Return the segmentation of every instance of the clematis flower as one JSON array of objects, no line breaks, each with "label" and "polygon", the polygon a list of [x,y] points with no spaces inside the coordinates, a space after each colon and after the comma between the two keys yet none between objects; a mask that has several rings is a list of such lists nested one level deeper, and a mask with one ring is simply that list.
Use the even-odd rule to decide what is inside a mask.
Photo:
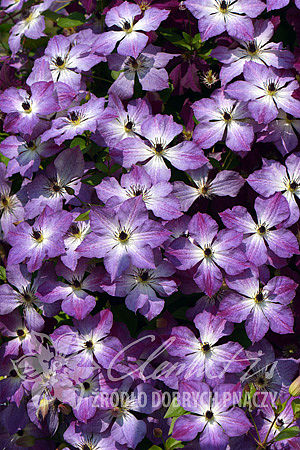
[{"label": "clematis flower", "polygon": [[119,297],[125,297],[125,303],[128,309],[137,313],[137,310],[150,321],[162,312],[165,301],[160,298],[172,295],[177,289],[176,281],[171,278],[175,271],[174,267],[167,261],[157,258],[157,265],[155,269],[141,269],[131,265],[113,284],[108,286],[101,284],[102,288],[111,295]]},{"label": "clematis flower", "polygon": [[5,9],[6,14],[7,13],[10,13],[21,10],[24,2],[24,0],[2,0],[1,3],[1,8]]},{"label": "clematis flower", "polygon": [[16,173],[20,173],[23,177],[32,178],[33,173],[37,171],[40,165],[42,157],[43,158],[52,156],[59,152],[59,147],[52,141],[41,143],[41,138],[34,133],[33,135],[24,137],[18,136],[10,136],[3,140],[0,145],[0,150],[3,155],[10,159],[7,168],[7,175],[10,176]]},{"label": "clematis flower", "polygon": [[129,198],[141,195],[147,209],[153,212],[155,216],[163,218],[165,220],[169,220],[180,217],[182,215],[179,202],[172,193],[173,187],[170,183],[166,182],[152,183],[151,178],[147,173],[143,167],[133,166],[130,172],[122,175],[120,185],[115,178],[111,177],[104,178],[102,182],[96,187],[96,191],[99,198],[105,203],[111,199],[110,203],[112,203],[116,206],[120,206],[123,202]]},{"label": "clematis flower", "polygon": [[254,24],[254,36],[252,40],[238,40],[238,47],[232,49],[228,47],[219,46],[211,51],[211,56],[223,63],[220,73],[220,79],[224,85],[231,81],[243,72],[245,62],[251,61],[268,66],[272,66],[278,69],[287,69],[292,68],[294,59],[293,54],[284,48],[282,43],[278,43],[270,42],[274,33],[274,26],[270,20],[256,20]]},{"label": "clematis flower", "polygon": [[0,316],[0,330],[2,335],[11,338],[9,341],[4,344],[4,358],[7,356],[13,356],[18,357],[21,348],[25,354],[30,352],[34,349],[31,344],[31,332],[28,328],[22,315],[16,309],[10,313]]},{"label": "clematis flower", "polygon": [[0,163],[0,220],[1,228],[5,237],[8,232],[14,229],[14,224],[21,222],[24,218],[24,208],[22,202],[23,198],[22,200],[22,192],[20,191],[15,194],[11,194],[11,182],[7,178],[7,173],[5,165],[2,163]]},{"label": "clematis flower", "polygon": [[118,144],[123,139],[127,137],[133,137],[141,132],[141,124],[151,116],[151,107],[149,103],[142,99],[138,99],[130,101],[125,109],[119,97],[112,94],[109,98],[109,103],[102,116],[97,128],[107,145],[111,147]]},{"label": "clematis flower", "polygon": [[33,181],[26,186],[29,199],[25,207],[26,214],[26,218],[33,218],[40,214],[47,205],[55,211],[59,211],[62,209],[63,201],[69,202],[73,198],[73,194],[78,195],[81,185],[80,180],[83,174],[84,168],[84,161],[82,153],[79,147],[74,147],[76,148],[63,150],[56,158],[53,163],[49,164],[46,169],[39,171]]},{"label": "clematis flower", "polygon": [[66,37],[62,35],[57,35],[50,39],[45,51],[44,56],[35,60],[34,66],[32,72],[28,77],[29,85],[38,77],[39,81],[47,81],[51,80],[55,83],[59,81],[68,85],[75,89],[79,90],[81,83],[81,72],[87,72],[94,66],[100,62],[103,59],[91,52],[91,48],[88,44],[72,42],[69,37]]},{"label": "clematis flower", "polygon": [[12,27],[8,41],[8,43],[13,55],[14,55],[20,50],[21,46],[21,40],[23,36],[25,36],[31,39],[38,39],[43,36],[46,36],[43,32],[45,27],[45,20],[42,14],[45,11],[50,7],[54,0],[45,0],[40,4],[32,6],[29,10],[27,17],[19,21]]},{"label": "clematis flower", "polygon": [[170,180],[171,170],[167,168],[164,159],[168,160],[175,167],[180,170],[197,169],[207,162],[207,159],[195,143],[188,141],[182,142],[176,145],[172,145],[173,141],[183,128],[182,126],[174,122],[172,116],[162,115],[158,114],[144,122],[141,127],[141,134],[147,141],[138,137],[125,139],[118,144],[118,148],[123,151],[123,166],[128,167],[138,162],[145,162],[144,167],[147,172],[151,177],[153,183]]},{"label": "clematis flower", "polygon": [[239,0],[235,1],[227,0],[186,0],[185,5],[198,20],[198,25],[202,40],[206,40],[212,37],[227,31],[229,35],[235,38],[244,39],[248,40],[253,39],[254,31],[251,19],[256,17],[262,13],[265,8],[265,4],[259,0]]},{"label": "clematis flower", "polygon": [[125,1],[120,5],[112,8],[106,13],[105,22],[108,27],[117,27],[118,31],[108,31],[105,36],[107,40],[115,43],[121,41],[118,46],[117,51],[120,55],[127,55],[137,59],[139,54],[145,47],[148,41],[148,36],[141,32],[149,32],[157,29],[162,21],[168,17],[170,11],[153,7],[146,10],[141,18],[136,21],[137,16],[141,16],[142,12],[139,6]]},{"label": "clematis flower", "polygon": [[[71,327],[67,325],[63,325],[57,328],[51,335],[54,347],[63,354],[76,356],[76,362],[81,367],[94,367],[94,357],[102,367],[106,368],[110,367],[111,361],[115,358],[117,364],[122,357],[121,353],[122,347],[121,342],[115,337],[109,335],[113,322],[113,317],[111,311],[105,309],[94,315],[79,321],[74,320],[75,327]],[[119,357],[116,356],[120,353]]]},{"label": "clematis flower", "polygon": [[281,110],[280,109],[277,118],[268,124],[268,126],[261,130],[257,142],[273,142],[277,148],[281,153],[284,156],[296,148],[298,143],[298,139],[297,134],[300,133],[300,120],[295,118]]},{"label": "clematis flower", "polygon": [[233,330],[233,326],[224,318],[218,315],[214,315],[205,311],[195,317],[194,322],[200,334],[200,339],[196,338],[193,332],[187,328],[182,326],[178,327],[173,327],[171,333],[172,345],[167,348],[170,355],[178,357],[185,367],[183,371],[179,376],[182,381],[196,378],[199,382],[205,379],[207,383],[213,386],[217,385],[223,382],[225,373],[236,373],[248,366],[249,362],[241,345],[233,342],[229,342],[217,346],[217,342],[224,336],[231,334]]},{"label": "clematis flower", "polygon": [[300,102],[291,96],[298,87],[298,83],[294,78],[285,72],[277,69],[269,68],[261,64],[254,62],[246,62],[244,66],[244,77],[246,81],[237,81],[229,85],[225,91],[229,96],[242,101],[249,101],[248,108],[253,118],[259,123],[269,123],[277,117],[279,108],[295,117],[300,117]]},{"label": "clematis flower", "polygon": [[220,305],[220,312],[221,316],[233,322],[241,322],[246,320],[245,326],[248,337],[251,339],[252,343],[260,341],[265,335],[270,327],[275,332],[281,334],[292,333],[294,321],[292,311],[288,306],[294,297],[297,283],[287,277],[279,276],[272,278],[264,287],[259,281],[259,279],[246,273],[245,275],[236,276],[235,279],[228,277],[226,281],[229,288],[237,292],[228,292]]},{"label": "clematis flower", "polygon": [[253,126],[250,122],[249,118],[249,114],[246,103],[236,101],[226,98],[223,90],[217,90],[212,95],[210,99],[202,99],[194,103],[192,107],[196,118],[199,122],[194,131],[193,136],[193,140],[199,144],[203,148],[210,148],[218,141],[225,140],[227,147],[234,151],[250,151],[252,142],[254,138]]},{"label": "clematis flower", "polygon": [[108,57],[109,69],[120,72],[119,76],[112,85],[108,92],[114,94],[122,99],[132,98],[134,91],[134,84],[137,77],[144,91],[154,92],[169,88],[168,73],[165,68],[165,67],[171,59],[177,56],[176,54],[169,54],[161,51],[161,48],[149,44],[140,54],[135,57],[131,56],[124,56],[113,54]]},{"label": "clematis flower", "polygon": [[30,135],[33,131],[35,126],[40,123],[40,119],[59,110],[57,96],[54,92],[53,82],[39,82],[33,84],[31,87],[31,94],[24,90],[11,87],[5,90],[0,96],[1,111],[8,113],[4,121],[4,127],[5,131],[15,133],[19,132]]},{"label": "clematis flower", "polygon": [[270,251],[274,252],[278,257],[287,258],[299,253],[297,240],[293,233],[283,228],[276,229],[275,227],[289,218],[290,212],[288,203],[281,193],[277,193],[266,199],[257,197],[254,205],[257,216],[257,222],[255,222],[245,208],[241,206],[234,206],[232,210],[228,209],[219,214],[225,226],[230,229],[244,233],[244,241],[247,258],[255,265],[260,266],[264,264],[269,260],[269,264],[274,264],[270,259],[271,256]]},{"label": "clematis flower", "polygon": [[[46,287],[50,288],[55,285],[55,279],[52,267],[46,265],[44,271],[40,271],[36,278],[32,279],[31,273],[29,273],[24,264],[21,265],[9,264],[6,271],[9,284],[4,284],[0,286],[0,314],[5,315],[10,314],[13,310],[15,314],[16,308],[21,307],[24,312],[25,323],[31,330],[40,331],[43,327],[44,323],[44,319],[36,310],[37,307],[42,311],[45,316],[50,316],[55,315],[59,310],[58,306],[45,303],[43,298]],[[24,327],[20,329],[18,335],[25,337]],[[21,334],[22,329],[24,333]]]},{"label": "clematis flower", "polygon": [[100,119],[104,109],[105,99],[93,97],[86,103],[80,106],[70,108],[65,115],[53,120],[51,128],[43,133],[41,137],[41,142],[44,142],[52,138],[59,145],[67,139],[72,139],[75,135],[81,134],[85,131],[96,132],[97,124]]},{"label": "clematis flower", "polygon": [[44,259],[54,258],[64,253],[63,237],[70,225],[73,217],[66,211],[62,211],[54,212],[50,207],[46,206],[41,215],[37,217],[33,225],[29,225],[27,222],[23,222],[16,226],[14,230],[8,233],[7,239],[12,247],[8,256],[8,265],[13,264],[17,264],[26,260],[29,272],[33,272],[41,267]]},{"label": "clematis flower", "polygon": [[99,276],[96,269],[92,271],[89,275],[85,277],[85,274],[88,270],[88,260],[82,258],[78,263],[76,269],[74,270],[67,268],[59,261],[55,269],[58,276],[63,277],[67,282],[57,282],[56,286],[44,297],[44,300],[52,303],[59,300],[62,300],[61,308],[66,314],[79,320],[83,319],[92,311],[96,304],[95,297],[87,293],[90,291],[99,291]]},{"label": "clematis flower", "polygon": [[[75,270],[78,261],[81,255],[76,251],[78,247],[84,240],[85,236],[89,234],[91,230],[89,221],[78,221],[74,220],[70,226],[64,238],[65,252],[60,258],[64,265],[73,271]],[[73,216],[75,219],[79,216],[76,212]]]},{"label": "clematis flower", "polygon": [[80,449],[89,448],[92,443],[93,447],[93,450],[125,450],[126,446],[121,446],[115,442],[112,436],[104,437],[103,433],[99,433],[99,430],[97,426],[92,427],[91,425],[86,429],[82,428],[82,423],[78,428],[78,422],[73,421],[66,430],[64,434],[64,440],[68,443],[72,445],[76,449]]},{"label": "clematis flower", "polygon": [[213,178],[211,172],[212,167],[209,163],[197,170],[191,170],[187,171],[191,184],[190,186],[181,181],[174,181],[174,191],[175,195],[180,201],[182,211],[187,211],[197,198],[206,198],[210,199],[216,196],[226,196],[235,197],[245,182],[237,172],[228,170],[223,170],[220,172]]},{"label": "clematis flower", "polygon": [[147,269],[155,269],[153,253],[152,249],[158,247],[167,239],[169,232],[158,223],[148,219],[148,214],[141,196],[126,200],[116,212],[114,208],[106,207],[92,209],[90,215],[90,225],[93,232],[87,236],[77,250],[82,256],[104,258],[104,264],[113,281],[119,276],[132,264],[140,268]]},{"label": "clematis flower", "polygon": [[189,381],[190,382],[183,382],[179,392],[186,392],[201,400],[190,402],[186,405],[182,400],[178,402],[193,414],[186,414],[178,418],[175,423],[172,435],[173,438],[182,441],[190,441],[196,438],[200,432],[199,447],[202,448],[224,450],[226,449],[230,437],[241,436],[247,433],[252,426],[242,409],[233,406],[233,393],[235,389],[234,385],[226,384],[222,384],[216,387],[212,393],[208,385],[203,383]]},{"label": "clematis flower", "polygon": [[227,273],[233,275],[238,274],[248,267],[245,256],[242,251],[238,248],[242,241],[242,235],[240,232],[231,230],[229,232],[225,230],[218,231],[218,225],[209,215],[198,213],[190,221],[188,227],[188,237],[181,237],[177,239],[171,244],[166,253],[171,262],[180,270],[184,270],[196,267],[196,272],[194,276],[194,281],[207,295],[211,296],[217,292],[221,287],[223,278],[221,268]]},{"label": "clematis flower", "polygon": [[281,192],[288,202],[290,210],[290,217],[284,222],[284,226],[288,227],[297,222],[299,218],[299,208],[295,199],[300,197],[300,153],[294,153],[287,158],[285,162],[286,167],[277,162],[264,159],[263,162],[263,168],[249,175],[247,181],[254,190],[264,197],[269,197],[277,192]]},{"label": "clematis flower", "polygon": [[[288,5],[290,0],[267,0],[267,11],[284,8],[284,7]],[[295,0],[295,4],[300,10],[300,2],[299,0]]]}]

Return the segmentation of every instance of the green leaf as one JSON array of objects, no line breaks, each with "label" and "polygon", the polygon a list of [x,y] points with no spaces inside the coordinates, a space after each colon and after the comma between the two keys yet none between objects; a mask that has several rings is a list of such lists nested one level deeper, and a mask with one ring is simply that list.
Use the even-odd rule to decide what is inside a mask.
[{"label": "green leaf", "polygon": [[300,418],[300,400],[299,398],[292,400],[292,406],[295,418]]},{"label": "green leaf", "polygon": [[115,80],[118,78],[121,72],[122,71],[116,71],[112,70],[111,73],[111,77]]},{"label": "green leaf", "polygon": [[84,137],[80,136],[76,136],[71,142],[70,144],[70,148],[74,148],[75,146],[79,146],[80,148],[80,150],[82,150],[86,148],[86,141]]},{"label": "green leaf", "polygon": [[60,27],[65,28],[71,28],[84,24],[86,21],[85,16],[82,14],[78,12],[74,12],[67,16],[58,18],[57,23]]},{"label": "green leaf", "polygon": [[186,413],[186,411],[178,404],[177,399],[178,398],[174,397],[164,417],[164,418],[177,417],[178,417]]},{"label": "green leaf", "polygon": [[89,220],[89,216],[90,210],[87,211],[79,215],[75,220],[76,221],[82,221]]},{"label": "green leaf", "polygon": [[287,428],[282,431],[276,436],[275,441],[276,442],[291,438],[296,437],[298,436],[300,432],[300,428],[296,426],[292,426],[294,427]]},{"label": "green leaf", "polygon": [[168,438],[165,445],[166,449],[167,450],[171,450],[180,448],[184,448],[184,446],[181,442],[176,440],[177,439],[172,438]]},{"label": "green leaf", "polygon": [[6,269],[2,266],[0,266],[0,280],[6,281]]},{"label": "green leaf", "polygon": [[3,162],[7,167],[9,160],[9,159],[0,153],[0,162]]},{"label": "green leaf", "polygon": [[42,13],[43,16],[57,23],[58,19],[65,18],[66,16],[61,15],[53,11],[47,10]]},{"label": "green leaf", "polygon": [[162,448],[156,445],[154,445],[150,447],[149,450],[162,450]]}]

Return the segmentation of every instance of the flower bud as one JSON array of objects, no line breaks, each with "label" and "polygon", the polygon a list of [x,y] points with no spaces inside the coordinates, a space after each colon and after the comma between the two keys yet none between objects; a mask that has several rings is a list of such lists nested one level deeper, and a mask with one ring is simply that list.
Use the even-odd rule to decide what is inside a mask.
[{"label": "flower bud", "polygon": [[300,396],[300,376],[298,376],[291,384],[289,388],[289,392],[291,396],[295,397]]},{"label": "flower bud", "polygon": [[154,428],[153,431],[153,436],[156,438],[158,438],[162,437],[162,432],[161,428]]}]

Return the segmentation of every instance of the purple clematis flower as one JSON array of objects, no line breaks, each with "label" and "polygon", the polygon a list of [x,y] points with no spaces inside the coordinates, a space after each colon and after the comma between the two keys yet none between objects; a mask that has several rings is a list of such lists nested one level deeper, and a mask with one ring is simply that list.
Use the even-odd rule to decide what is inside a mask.
[{"label": "purple clematis flower", "polygon": [[56,265],[56,271],[57,275],[64,278],[67,282],[57,282],[56,286],[44,298],[44,300],[51,303],[60,300],[62,300],[61,308],[66,314],[79,320],[83,319],[92,311],[96,304],[95,296],[89,295],[87,291],[99,291],[99,275],[97,269],[94,269],[89,275],[85,277],[85,273],[88,272],[88,260],[82,258],[78,263],[76,269],[74,270],[67,268],[60,262]]},{"label": "purple clematis flower", "polygon": [[24,2],[24,0],[16,0],[18,1],[12,0],[2,0],[1,3],[1,8],[5,9],[6,14],[7,13],[10,13],[21,10]]},{"label": "purple clematis flower", "polygon": [[102,182],[96,187],[96,191],[99,198],[105,203],[109,200],[116,206],[120,206],[123,202],[129,198],[141,195],[147,209],[153,212],[156,217],[160,217],[165,220],[169,220],[177,218],[182,215],[179,202],[172,193],[173,187],[171,183],[166,182],[152,183],[151,178],[147,173],[143,167],[133,166],[132,170],[128,173],[122,175],[120,185],[115,178],[111,177],[104,178]]},{"label": "purple clematis flower", "polygon": [[89,41],[77,43],[74,36],[72,41],[71,37],[66,37],[62,35],[58,35],[51,38],[45,50],[44,56],[35,60],[33,71],[29,76],[27,81],[28,85],[35,81],[46,81],[61,82],[75,89],[79,90],[81,85],[81,72],[87,72],[95,65],[99,63],[103,58],[92,53]]},{"label": "purple clematis flower", "polygon": [[36,307],[42,310],[43,314],[50,317],[58,313],[59,309],[56,305],[47,304],[44,300],[44,294],[48,288],[50,289],[55,286],[55,276],[52,266],[45,265],[45,269],[39,272],[36,278],[32,279],[32,275],[28,271],[25,265],[16,265],[12,264],[7,267],[7,279],[10,284],[4,284],[0,286],[0,314],[5,315],[10,313],[20,306],[24,311],[24,316],[26,324],[31,330],[39,331],[43,328],[44,320],[40,314],[36,311]]},{"label": "purple clematis flower", "polygon": [[232,49],[224,46],[220,46],[212,50],[211,56],[223,63],[220,73],[220,79],[224,85],[231,81],[243,72],[245,62],[252,61],[263,65],[272,66],[278,69],[287,69],[292,68],[294,59],[293,54],[284,48],[282,43],[275,43],[270,41],[274,33],[274,26],[270,20],[257,20],[254,24],[254,36],[252,40],[238,40],[238,47]]},{"label": "purple clematis flower", "polygon": [[78,425],[80,423],[72,421],[64,434],[64,440],[75,448],[80,450],[89,449],[91,444],[93,445],[93,450],[126,450],[126,447],[119,444],[115,442],[114,438],[111,436],[104,437],[102,433],[99,432],[99,428],[97,425],[93,427],[90,424],[89,427],[83,428],[82,424]]},{"label": "purple clematis flower", "polygon": [[157,29],[162,21],[168,17],[169,11],[164,9],[152,8],[147,9],[139,20],[135,21],[137,16],[141,16],[142,12],[139,6],[125,1],[120,5],[112,8],[106,13],[105,22],[108,27],[116,27],[120,30],[114,31],[108,31],[105,36],[108,41],[116,43],[120,41],[117,51],[120,55],[128,55],[137,58],[139,54],[145,47],[148,41],[148,36],[141,31],[149,32]]},{"label": "purple clematis flower", "polygon": [[147,172],[151,177],[153,183],[170,180],[171,170],[167,168],[164,159],[168,160],[173,166],[180,170],[197,169],[207,162],[207,158],[195,143],[188,141],[181,142],[176,145],[172,145],[173,140],[179,135],[184,127],[174,122],[172,116],[162,115],[159,114],[147,120],[141,125],[141,134],[147,141],[138,137],[125,139],[118,144],[118,148],[123,151],[123,163],[126,168],[138,162],[145,162],[144,167]]},{"label": "purple clematis flower", "polygon": [[249,101],[248,108],[254,119],[259,123],[269,123],[277,117],[279,108],[295,117],[300,117],[300,102],[292,97],[293,92],[299,87],[298,82],[291,76],[284,71],[267,67],[261,64],[254,62],[246,62],[244,66],[244,77],[246,81],[237,81],[229,85],[225,91],[228,95],[239,100],[245,101]]},{"label": "purple clematis flower", "polygon": [[10,159],[7,168],[7,175],[10,176],[16,173],[20,173],[23,177],[32,178],[33,173],[37,171],[41,162],[41,158],[49,157],[54,155],[59,152],[59,147],[52,141],[41,143],[41,138],[35,133],[32,135],[24,138],[19,136],[10,136],[3,140],[0,145],[0,150],[3,155]]},{"label": "purple clematis flower", "polygon": [[22,203],[22,192],[20,191],[15,194],[11,194],[11,182],[7,178],[7,173],[6,166],[2,163],[0,163],[0,213],[1,217],[0,220],[1,228],[5,237],[8,232],[14,229],[14,224],[21,222],[24,218],[24,209]]},{"label": "purple clematis flower", "polygon": [[105,286],[101,284],[102,288],[111,295],[121,297],[125,297],[125,303],[128,309],[137,313],[137,310],[150,321],[163,311],[164,304],[164,300],[160,298],[171,295],[177,291],[177,283],[171,278],[175,271],[174,267],[167,261],[162,261],[160,256],[155,269],[141,269],[131,265],[112,285]]},{"label": "purple clematis flower", "polygon": [[[283,8],[288,5],[290,0],[267,0],[267,9],[268,11],[276,9],[280,9]],[[300,0],[295,0],[295,4],[300,10]]]},{"label": "purple clematis flower", "polygon": [[168,73],[165,68],[169,61],[179,55],[161,52],[161,48],[149,44],[143,51],[142,53],[135,57],[131,56],[124,56],[113,54],[108,57],[108,63],[111,70],[118,71],[121,73],[120,74],[114,83],[113,83],[108,92],[114,94],[122,99],[132,98],[134,91],[134,85],[136,76],[145,92],[146,91],[154,92],[169,88]]},{"label": "purple clematis flower", "polygon": [[[122,357],[121,353],[122,347],[121,342],[115,337],[109,336],[113,321],[113,317],[111,311],[105,309],[80,321],[74,320],[75,327],[64,325],[59,327],[50,335],[53,342],[54,348],[63,354],[76,356],[77,364],[81,367],[95,367],[94,357],[98,363],[105,368],[110,367],[111,362],[115,357],[117,363]],[[119,357],[116,356],[120,353]]]},{"label": "purple clematis flower", "polygon": [[92,209],[90,215],[90,223],[93,233],[87,236],[77,250],[82,256],[104,258],[104,264],[113,281],[119,276],[132,264],[140,268],[147,269],[155,269],[154,257],[152,249],[160,246],[167,238],[170,233],[162,227],[159,223],[148,219],[148,213],[141,195],[125,201],[116,212],[114,208],[106,207]]},{"label": "purple clematis flower", "polygon": [[[129,102],[126,109],[124,107],[119,97],[112,95],[109,98],[109,102],[108,106],[105,110],[98,125],[98,130],[105,141],[105,143],[111,147],[118,144],[123,139],[134,136],[141,133],[141,124],[151,116],[151,105],[145,100],[141,99],[137,99]],[[113,118],[114,114],[116,118]]]},{"label": "purple clematis flower", "polygon": [[81,255],[76,251],[78,247],[83,241],[86,235],[87,235],[91,232],[90,225],[89,221],[76,221],[77,216],[78,218],[78,213],[74,213],[75,221],[73,221],[68,230],[64,238],[65,252],[60,258],[64,265],[73,271],[75,270],[78,261]]},{"label": "purple clematis flower", "polygon": [[[219,214],[225,226],[230,229],[244,233],[244,241],[246,254],[249,260],[256,266],[260,266],[266,263],[270,257],[270,250],[281,258],[287,258],[299,253],[297,240],[293,233],[288,230],[281,228],[274,228],[289,218],[290,212],[288,203],[281,193],[277,193],[267,199],[257,197],[255,201],[255,208],[257,216],[257,224],[252,218],[245,208],[241,206],[236,206]],[[272,260],[268,262],[272,265]]]},{"label": "purple clematis flower", "polygon": [[251,18],[254,18],[261,14],[265,8],[265,4],[259,0],[238,0],[234,1],[230,0],[186,0],[185,5],[198,20],[198,25],[202,40],[206,40],[212,37],[227,31],[230,36],[241,39],[253,40],[254,31]]},{"label": "purple clematis flower", "polygon": [[222,384],[216,387],[212,393],[208,385],[204,383],[190,381],[183,382],[179,392],[183,393],[180,398],[184,397],[184,392],[188,393],[195,398],[194,402],[185,402],[181,400],[179,403],[183,405],[187,411],[189,411],[193,414],[187,414],[180,417],[176,420],[173,431],[172,437],[181,441],[189,441],[195,439],[200,432],[199,448],[204,448],[208,450],[225,450],[229,441],[229,437],[241,436],[247,433],[252,426],[245,414],[243,410],[237,407],[232,407],[233,403],[233,393],[236,389],[234,385],[226,384]]},{"label": "purple clematis flower", "polygon": [[3,357],[9,356],[13,356],[18,357],[21,348],[24,354],[32,352],[34,348],[31,344],[31,332],[28,328],[23,317],[16,309],[10,313],[0,316],[0,330],[2,335],[11,338],[9,341],[4,344],[4,353]]},{"label": "purple clematis flower", "polygon": [[47,36],[43,33],[45,26],[45,17],[41,14],[50,7],[54,0],[45,0],[40,4],[32,6],[29,10],[27,17],[19,21],[12,27],[8,41],[8,43],[13,55],[14,55],[20,50],[21,46],[21,40],[23,36],[25,36],[31,39],[38,39],[43,36]]},{"label": "purple clematis flower", "polygon": [[1,111],[8,113],[4,121],[4,129],[9,132],[16,133],[31,134],[33,131],[35,126],[40,123],[41,118],[58,111],[59,109],[58,101],[56,93],[54,93],[54,86],[52,82],[36,82],[31,87],[31,94],[24,90],[11,87],[5,90],[0,96]]},{"label": "purple clematis flower", "polygon": [[280,334],[293,333],[293,324],[294,320],[292,312],[288,306],[294,297],[297,283],[287,277],[281,276],[273,277],[264,287],[257,278],[246,273],[235,278],[229,277],[226,278],[227,286],[237,292],[229,292],[222,301],[220,305],[220,315],[233,322],[241,322],[246,320],[246,332],[252,343],[260,341],[265,335],[270,327],[275,332]]},{"label": "purple clematis flower", "polygon": [[233,326],[225,319],[218,315],[214,315],[205,311],[195,317],[194,322],[200,334],[200,339],[196,338],[193,333],[187,328],[182,326],[172,328],[171,337],[173,340],[172,344],[168,349],[169,354],[180,358],[180,362],[184,363],[184,369],[182,374],[180,374],[180,379],[187,380],[196,378],[199,382],[204,379],[212,386],[218,385],[224,381],[225,373],[236,373],[248,366],[249,362],[241,345],[233,342],[229,342],[225,344],[217,345],[217,342],[224,336],[231,334],[233,330]]},{"label": "purple clematis flower", "polygon": [[197,213],[191,220],[188,227],[189,238],[181,237],[177,239],[171,244],[166,253],[171,262],[181,270],[185,270],[197,266],[197,270],[194,276],[194,281],[207,295],[211,296],[217,292],[221,287],[223,278],[221,268],[228,274],[235,275],[241,272],[248,267],[244,253],[238,248],[242,241],[242,236],[241,232],[230,230],[230,233],[225,230],[218,231],[218,225],[209,215],[205,214]]},{"label": "purple clematis flower", "polygon": [[275,161],[264,159],[262,169],[250,174],[247,181],[253,189],[261,195],[265,197],[271,196],[277,192],[281,192],[288,202],[290,210],[290,217],[284,222],[284,226],[287,227],[297,222],[299,218],[299,208],[296,201],[296,198],[300,198],[300,153],[294,153],[287,158],[285,162],[286,167]]},{"label": "purple clematis flower", "polygon": [[188,185],[180,181],[174,181],[174,191],[175,195],[180,201],[182,211],[187,211],[197,198],[206,198],[210,199],[216,196],[227,196],[235,197],[238,193],[244,183],[244,180],[237,172],[228,170],[223,170],[217,174],[213,179],[211,172],[212,167],[209,163],[197,170],[193,170],[187,171],[192,185]]},{"label": "purple clematis flower", "polygon": [[223,90],[217,90],[212,95],[210,99],[206,98],[195,102],[192,107],[196,118],[199,122],[194,131],[193,136],[193,140],[197,142],[202,148],[209,148],[219,141],[225,140],[227,147],[234,151],[250,151],[254,136],[253,127],[249,119],[249,114],[246,103],[236,101],[225,97]]},{"label": "purple clematis flower", "polygon": [[65,250],[63,240],[63,236],[67,231],[72,221],[72,215],[66,211],[54,212],[50,207],[46,206],[41,215],[37,217],[33,225],[29,225],[27,222],[23,222],[16,226],[16,228],[8,233],[7,239],[12,247],[8,256],[8,265],[27,261],[27,267],[30,272],[40,269],[43,263],[44,259],[53,258],[64,253]]},{"label": "purple clematis flower", "polygon": [[104,110],[105,99],[93,97],[86,103],[80,106],[70,108],[65,115],[53,120],[51,129],[45,131],[41,137],[41,141],[44,142],[52,138],[59,145],[68,139],[72,139],[75,135],[81,134],[85,131],[95,132],[99,121]]},{"label": "purple clematis flower", "polygon": [[296,148],[298,143],[298,138],[297,136],[300,132],[300,119],[296,119],[291,115],[286,113],[280,109],[277,118],[268,124],[260,133],[257,142],[273,142],[277,148],[281,153],[284,156]]},{"label": "purple clematis flower", "polygon": [[51,207],[54,211],[59,211],[62,209],[63,201],[69,202],[73,198],[73,194],[78,195],[81,185],[80,181],[84,171],[84,161],[82,153],[79,147],[74,147],[76,148],[63,150],[56,158],[53,163],[49,164],[46,169],[39,171],[32,182],[26,185],[29,200],[25,206],[26,218],[30,219],[36,217],[47,206]]}]

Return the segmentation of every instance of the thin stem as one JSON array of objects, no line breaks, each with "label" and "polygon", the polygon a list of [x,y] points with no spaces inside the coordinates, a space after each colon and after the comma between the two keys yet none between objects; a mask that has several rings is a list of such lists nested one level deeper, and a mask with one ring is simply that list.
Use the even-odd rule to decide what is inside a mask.
[{"label": "thin stem", "polygon": [[261,442],[257,426],[255,422],[252,414],[250,410],[249,412],[248,410],[250,418],[253,424],[256,431],[259,443]]}]

